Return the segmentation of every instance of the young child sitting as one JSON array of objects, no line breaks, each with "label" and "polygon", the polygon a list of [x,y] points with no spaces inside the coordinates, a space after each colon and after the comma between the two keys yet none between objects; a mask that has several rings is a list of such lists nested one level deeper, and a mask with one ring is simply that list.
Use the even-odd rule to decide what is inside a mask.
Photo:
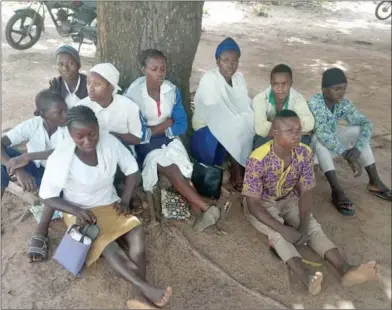
[{"label": "young child sitting", "polygon": [[50,81],[49,83],[52,90],[59,93],[65,100],[69,108],[73,107],[78,102],[88,96],[87,89],[87,77],[85,74],[79,73],[81,66],[80,56],[76,49],[67,45],[63,45],[58,48],[56,52],[56,63],[60,76]]},{"label": "young child sitting", "polygon": [[[36,109],[34,113],[35,117],[27,120],[18,125],[3,135],[1,139],[1,158],[2,162],[1,169],[1,197],[10,181],[10,176],[14,175],[24,191],[34,191],[39,188],[43,174],[46,160],[53,150],[64,138],[66,134],[65,126],[67,107],[62,97],[58,93],[54,93],[50,90],[43,90],[37,94],[35,101]],[[22,154],[11,146],[18,145],[27,141],[27,153]]]},{"label": "young child sitting", "polygon": [[[110,266],[124,279],[133,285],[132,292],[139,301],[149,302],[161,307],[167,303],[172,293],[171,287],[161,289],[153,286],[146,281],[146,269],[144,231],[139,219],[131,214],[130,203],[133,191],[138,182],[140,176],[136,160],[121,142],[112,135],[105,131],[100,131],[97,118],[90,108],[83,106],[71,108],[67,116],[67,127],[72,138],[57,148],[49,158],[39,194],[45,205],[51,208],[64,212],[64,220],[67,226],[77,223],[84,225],[95,223],[99,228],[99,235],[92,245],[87,257],[86,263],[87,267],[97,261],[102,254]],[[120,200],[115,190],[113,182],[118,165],[125,176],[125,188]],[[128,249],[127,253],[116,243],[121,238],[126,244]]]},{"label": "young child sitting", "polygon": [[313,168],[313,156],[310,148],[304,144],[300,143],[302,130],[300,120],[296,113],[291,110],[283,110],[274,119],[272,125],[273,140],[266,143],[254,151],[249,157],[246,168],[243,192],[245,216],[256,229],[267,236],[271,245],[293,273],[298,277],[311,294],[315,295],[320,292],[323,276],[319,271],[313,274],[307,270],[296,247],[307,244],[318,254],[329,262],[340,273],[342,285],[349,286],[376,279],[379,268],[375,261],[357,266],[350,265],[342,256],[334,244],[326,237],[319,224],[314,218],[310,211],[312,200],[312,190],[315,186],[315,178]]}]

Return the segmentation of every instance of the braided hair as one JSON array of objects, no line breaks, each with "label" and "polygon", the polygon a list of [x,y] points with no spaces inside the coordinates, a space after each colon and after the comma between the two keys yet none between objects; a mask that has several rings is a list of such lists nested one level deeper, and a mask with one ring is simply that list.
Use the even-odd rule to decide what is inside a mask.
[{"label": "braided hair", "polygon": [[51,89],[44,89],[37,94],[35,98],[35,102],[36,108],[34,112],[35,117],[36,116],[44,116],[44,115],[50,107],[57,103],[62,103],[66,105],[66,104],[62,96],[57,92],[55,92]]},{"label": "braided hair", "polygon": [[66,119],[68,129],[69,129],[76,123],[77,123],[85,125],[90,125],[92,124],[97,126],[98,128],[98,120],[95,114],[92,109],[86,106],[80,105],[72,108],[68,111]]},{"label": "braided hair", "polygon": [[144,50],[141,54],[141,63],[143,67],[146,67],[147,62],[149,59],[159,57],[164,59],[167,64],[167,58],[163,52],[159,50],[155,49],[146,49],[148,50]]}]

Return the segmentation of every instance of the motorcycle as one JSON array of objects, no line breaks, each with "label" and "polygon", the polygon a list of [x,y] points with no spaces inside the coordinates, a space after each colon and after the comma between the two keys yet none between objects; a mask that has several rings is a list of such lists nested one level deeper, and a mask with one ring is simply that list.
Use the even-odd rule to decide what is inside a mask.
[{"label": "motorcycle", "polygon": [[5,34],[8,44],[12,47],[18,50],[25,50],[30,48],[38,42],[44,29],[45,12],[48,12],[59,34],[64,37],[72,37],[73,41],[79,43],[79,51],[82,44],[85,43],[85,39],[97,45],[97,29],[96,20],[97,16],[96,7],[96,1],[39,1],[39,5],[38,9],[33,9],[32,6],[35,1],[31,1],[29,7],[16,10],[14,15],[9,20],[5,28]]},{"label": "motorcycle", "polygon": [[391,17],[392,15],[392,8],[391,10],[392,5],[392,1],[382,1],[377,5],[375,13],[376,17],[380,20],[385,20]]}]

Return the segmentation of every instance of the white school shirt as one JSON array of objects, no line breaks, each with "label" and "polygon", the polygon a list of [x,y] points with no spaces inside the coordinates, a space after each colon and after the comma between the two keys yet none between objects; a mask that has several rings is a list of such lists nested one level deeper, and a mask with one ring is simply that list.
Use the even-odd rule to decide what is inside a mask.
[{"label": "white school shirt", "polygon": [[[138,166],[134,157],[119,140],[110,134],[106,134],[105,137],[100,132],[100,140],[102,144],[97,150],[98,159],[102,158],[102,161],[98,160],[98,166],[89,166],[82,162],[75,154],[75,145],[69,148],[67,144],[62,145],[49,158],[47,167],[40,188],[39,195],[43,200],[60,196],[61,191],[63,191],[63,198],[68,201],[78,204],[87,209],[111,204],[120,201],[114,186],[114,177],[118,166],[125,175],[131,175],[138,171]],[[58,185],[58,175],[63,175],[64,171],[67,175],[62,186]],[[63,163],[63,167],[58,167],[57,163]],[[70,154],[70,160],[66,160]],[[72,152],[72,154],[67,153]]]},{"label": "white school shirt", "polygon": [[88,97],[85,98],[78,102],[77,105],[85,105],[93,110],[98,120],[100,129],[112,132],[123,134],[129,133],[139,138],[142,138],[142,127],[139,115],[139,109],[137,104],[127,97],[120,95],[114,94],[112,103],[108,107],[104,108],[97,103],[93,101]]},{"label": "white school shirt", "polygon": [[154,126],[158,125],[162,123],[171,117],[173,108],[176,103],[176,86],[166,79],[162,84],[160,88],[160,110],[161,114],[158,116],[158,108],[157,103],[154,99],[149,96],[146,83],[146,78],[144,77],[140,77],[133,82],[124,94],[126,96],[134,101],[139,107],[141,111],[147,122],[147,126]]},{"label": "white school shirt", "polygon": [[[43,119],[39,116],[27,120],[21,123],[9,131],[5,134],[10,141],[12,146],[20,144],[23,142],[27,141],[27,151],[28,153],[45,151],[54,149],[67,137],[69,137],[68,129],[65,127],[60,127],[49,137],[48,133],[45,128]],[[36,160],[35,163],[38,168],[42,165],[44,168],[46,164],[46,160]]]},{"label": "white school shirt", "polygon": [[77,103],[81,100],[76,94],[80,86],[81,80],[81,79],[80,75],[79,75],[77,84],[73,92],[71,92],[65,80],[63,80],[68,94],[65,99],[68,109],[69,109],[77,105]]}]

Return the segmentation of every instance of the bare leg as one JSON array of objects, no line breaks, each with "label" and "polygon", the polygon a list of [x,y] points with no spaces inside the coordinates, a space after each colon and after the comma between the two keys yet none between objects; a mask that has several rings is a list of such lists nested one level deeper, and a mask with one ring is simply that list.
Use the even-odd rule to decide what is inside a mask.
[{"label": "bare leg", "polygon": [[[44,206],[41,218],[36,228],[34,235],[40,235],[47,238],[49,226],[55,210],[49,207],[45,206]],[[28,257],[30,262],[35,262],[40,261],[44,258],[41,254],[37,253],[33,253],[29,252]],[[43,241],[32,239],[30,245],[30,246],[35,247],[42,248],[43,246]]]},{"label": "bare leg", "polygon": [[163,167],[158,164],[158,171],[160,172],[168,178],[171,184],[190,204],[194,212],[198,214],[207,210],[208,206],[202,198],[193,187],[192,187],[187,179],[183,177],[177,165],[172,164],[171,166]]},{"label": "bare leg", "polygon": [[[144,281],[146,278],[146,269],[145,246],[145,235],[143,227],[140,225],[134,229],[123,236],[122,237],[126,245],[128,252],[128,256],[133,264],[132,268]],[[145,301],[145,299],[139,288],[133,284],[133,297],[143,301]]]},{"label": "bare leg", "polygon": [[336,174],[336,170],[331,170],[324,173],[330,185],[332,191],[331,195],[332,197],[332,201],[335,206],[341,214],[350,216],[354,215],[355,211],[353,205],[351,201],[346,195],[341,186]]},{"label": "bare leg", "polygon": [[325,253],[325,259],[334,266],[339,273],[341,277],[342,285],[346,286],[350,286],[363,283],[369,281],[376,279],[379,271],[379,267],[375,261],[372,261],[366,264],[362,264],[358,266],[350,265],[352,264],[347,263],[338,250],[336,249],[332,249]]},{"label": "bare leg", "polygon": [[244,167],[243,167],[230,156],[231,167],[230,170],[230,179],[231,183],[236,191],[242,191],[243,182],[245,170]]},{"label": "bare leg", "polygon": [[[143,267],[140,268],[134,261],[129,258],[116,242],[112,242],[104,249],[103,255],[109,264],[122,278],[131,283],[136,290],[136,292],[139,292],[156,305],[162,307],[167,303],[172,293],[171,286],[165,289],[161,289],[154,287],[147,283],[145,279],[141,275],[145,270],[145,266],[143,272]],[[137,231],[136,232],[134,237],[126,236],[135,242],[131,247],[135,247],[136,249],[131,250],[133,255],[139,256],[140,260],[144,260],[144,249],[137,249],[137,246],[143,244],[143,248],[145,243],[139,240],[143,234]]]},{"label": "bare leg", "polygon": [[323,276],[321,272],[312,273],[308,270],[307,266],[303,263],[300,257],[294,257],[286,262],[290,270],[299,278],[301,282],[308,290],[312,295],[316,295],[320,293],[321,289],[321,285],[323,280]]}]

